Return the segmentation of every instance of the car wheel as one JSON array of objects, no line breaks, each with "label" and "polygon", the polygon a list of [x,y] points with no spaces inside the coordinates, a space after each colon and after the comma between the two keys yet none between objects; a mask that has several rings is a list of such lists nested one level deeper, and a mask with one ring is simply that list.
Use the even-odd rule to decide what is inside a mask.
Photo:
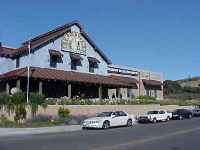
[{"label": "car wheel", "polygon": [[170,121],[170,117],[168,116],[166,120],[166,121]]},{"label": "car wheel", "polygon": [[189,119],[193,118],[192,117],[191,113],[189,116]]},{"label": "car wheel", "polygon": [[130,118],[127,122],[127,127],[133,126],[132,125],[132,120]]},{"label": "car wheel", "polygon": [[103,124],[102,128],[104,129],[108,129],[110,127],[110,123],[107,121],[106,120]]},{"label": "car wheel", "polygon": [[87,128],[86,127],[82,127],[82,130],[87,130]]},{"label": "car wheel", "polygon": [[183,120],[183,116],[180,115],[179,118],[179,120]]},{"label": "car wheel", "polygon": [[155,123],[157,123],[157,119],[155,117],[152,122]]}]

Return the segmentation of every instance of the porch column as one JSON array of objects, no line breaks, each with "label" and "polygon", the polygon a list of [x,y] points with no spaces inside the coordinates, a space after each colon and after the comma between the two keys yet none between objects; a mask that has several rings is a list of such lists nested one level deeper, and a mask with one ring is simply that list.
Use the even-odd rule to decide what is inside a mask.
[{"label": "porch column", "polygon": [[21,83],[19,78],[16,82],[16,86],[19,90],[21,86],[20,85]]},{"label": "porch column", "polygon": [[43,94],[43,84],[41,80],[39,83],[39,94]]},{"label": "porch column", "polygon": [[102,86],[100,84],[98,91],[99,98],[101,101],[102,97]]},{"label": "porch column", "polygon": [[10,86],[8,82],[6,84],[6,94],[8,94],[9,96],[10,92]]},{"label": "porch column", "polygon": [[71,92],[72,94],[72,85],[70,84],[67,85],[68,97],[71,98],[72,97]]},{"label": "porch column", "polygon": [[120,98],[121,93],[121,89],[119,88],[115,89],[117,90],[117,98]]}]

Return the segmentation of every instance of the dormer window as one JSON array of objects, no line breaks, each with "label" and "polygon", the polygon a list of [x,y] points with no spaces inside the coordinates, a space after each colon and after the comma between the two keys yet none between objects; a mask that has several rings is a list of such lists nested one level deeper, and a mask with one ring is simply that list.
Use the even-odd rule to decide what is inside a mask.
[{"label": "dormer window", "polygon": [[57,63],[60,63],[62,60],[62,55],[59,51],[53,50],[49,50],[50,58],[50,67],[56,68],[57,67]]},{"label": "dormer window", "polygon": [[93,57],[88,57],[89,65],[89,72],[94,73],[95,72],[95,68],[98,68],[98,64],[101,62],[99,60]]},{"label": "dormer window", "polygon": [[77,66],[81,66],[82,64],[81,65],[82,57],[81,56],[77,54],[72,54],[72,52],[70,55],[71,59],[71,70],[77,70]]}]

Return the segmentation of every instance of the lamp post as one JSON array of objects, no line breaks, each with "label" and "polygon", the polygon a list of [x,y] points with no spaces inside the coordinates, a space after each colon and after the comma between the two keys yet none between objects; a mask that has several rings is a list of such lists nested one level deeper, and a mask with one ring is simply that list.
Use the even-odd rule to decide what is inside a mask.
[{"label": "lamp post", "polygon": [[29,40],[28,45],[28,59],[27,72],[27,105],[29,102],[29,96],[30,82],[30,59],[31,47],[31,43]]}]

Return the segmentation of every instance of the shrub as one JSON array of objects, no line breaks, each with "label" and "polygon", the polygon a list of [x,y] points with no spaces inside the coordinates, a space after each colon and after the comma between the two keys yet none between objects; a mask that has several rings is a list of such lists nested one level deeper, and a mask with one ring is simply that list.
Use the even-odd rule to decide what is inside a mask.
[{"label": "shrub", "polygon": [[30,93],[29,98],[29,103],[31,107],[32,116],[35,116],[37,111],[38,111],[38,106],[42,106],[44,108],[48,107],[47,106],[47,104],[45,100],[45,96],[41,94],[37,93]]},{"label": "shrub", "polygon": [[18,121],[26,119],[26,113],[27,115],[26,110],[26,108],[25,108],[21,106],[20,106],[16,109],[14,119],[16,122],[20,122]]},{"label": "shrub", "polygon": [[69,109],[62,107],[61,106],[58,110],[58,114],[60,118],[65,118],[69,117],[70,111]]},{"label": "shrub", "polygon": [[155,97],[147,96],[140,96],[136,98],[139,100],[156,100],[156,98]]}]

